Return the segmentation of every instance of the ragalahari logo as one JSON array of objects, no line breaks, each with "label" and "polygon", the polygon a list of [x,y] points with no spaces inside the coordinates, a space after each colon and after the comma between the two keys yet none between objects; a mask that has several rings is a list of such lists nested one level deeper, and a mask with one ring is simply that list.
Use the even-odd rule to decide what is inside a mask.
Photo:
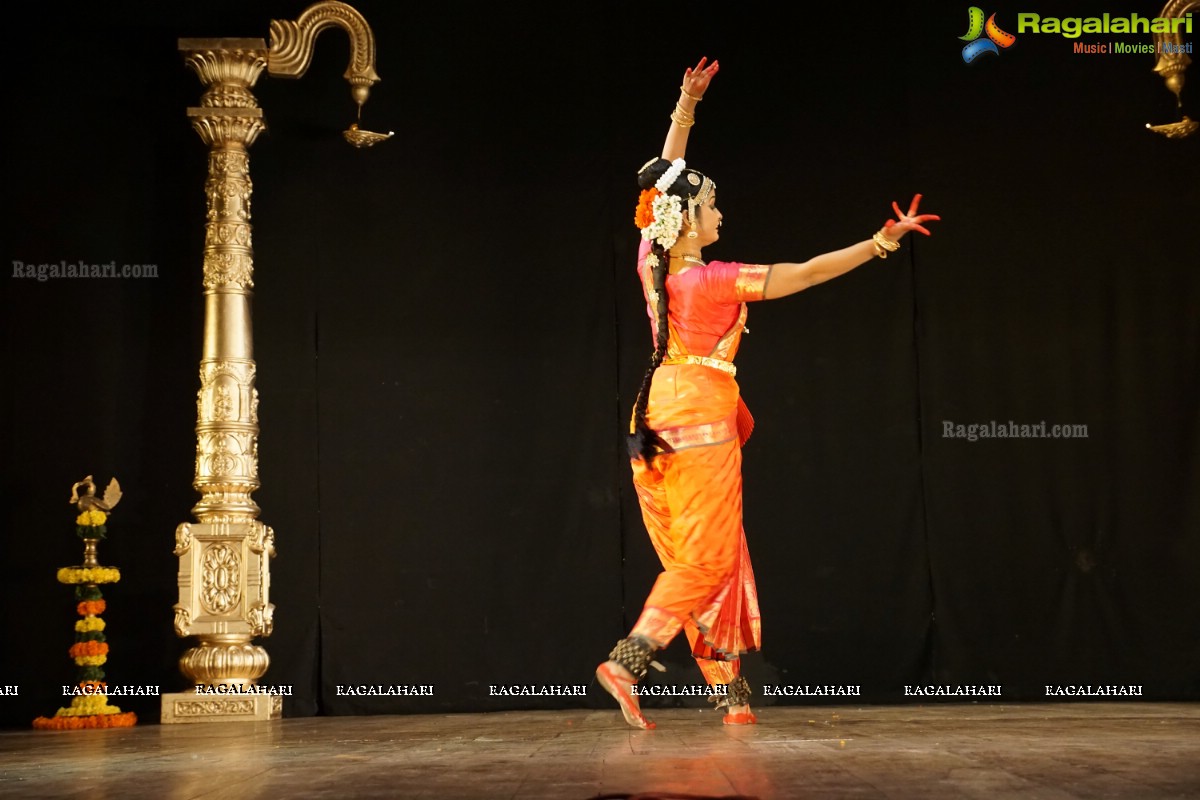
[{"label": "ragalahari logo", "polygon": [[[962,56],[965,63],[970,63],[984,53],[999,54],[1001,48],[1006,49],[1015,43],[1017,37],[1000,29],[995,20],[994,13],[984,21],[984,13],[981,8],[972,6],[968,10],[968,33],[958,38],[969,43],[962,49]],[[985,33],[988,38],[980,38]]]}]

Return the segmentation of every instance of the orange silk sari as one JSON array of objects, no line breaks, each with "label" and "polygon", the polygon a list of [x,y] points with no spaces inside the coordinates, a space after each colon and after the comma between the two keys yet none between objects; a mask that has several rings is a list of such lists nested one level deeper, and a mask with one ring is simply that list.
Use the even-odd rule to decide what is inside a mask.
[{"label": "orange silk sari", "polygon": [[[646,528],[663,567],[632,632],[664,646],[683,629],[708,683],[727,683],[738,674],[738,656],[761,647],[761,625],[755,583],[742,522],[741,447],[750,432],[753,420],[741,399],[732,364],[745,326],[748,301],[762,299],[769,276],[769,267],[715,261],[667,276],[670,335],[665,363],[656,371],[650,392],[647,422],[674,450],[658,455],[650,465],[639,459],[632,461],[634,483]],[[656,329],[657,311],[650,289],[650,273],[641,262],[649,248],[644,244],[639,259],[653,335]]]}]

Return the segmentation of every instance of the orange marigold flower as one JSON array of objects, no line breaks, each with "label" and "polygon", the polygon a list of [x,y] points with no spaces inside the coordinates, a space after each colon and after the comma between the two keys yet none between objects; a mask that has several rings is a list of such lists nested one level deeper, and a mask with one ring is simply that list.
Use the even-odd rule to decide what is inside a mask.
[{"label": "orange marigold flower", "polygon": [[98,727],[129,727],[135,725],[137,721],[136,712],[124,712],[106,715],[97,720]]},{"label": "orange marigold flower", "polygon": [[37,729],[60,730],[75,730],[91,728],[130,727],[136,725],[137,717],[135,711],[91,716],[57,716],[49,718],[39,717],[33,721],[33,726]]},{"label": "orange marigold flower", "polygon": [[79,729],[83,727],[82,721],[78,718],[66,717],[39,717],[34,720],[33,725],[35,729],[52,730]]},{"label": "orange marigold flower", "polygon": [[639,200],[637,208],[635,212],[635,223],[637,228],[642,229],[653,223],[654,219],[652,204],[654,200],[660,193],[656,188],[651,188],[642,191],[639,196]]},{"label": "orange marigold flower", "polygon": [[69,653],[72,658],[76,658],[106,655],[109,649],[107,642],[91,641],[85,641],[74,644],[70,649]]},{"label": "orange marigold flower", "polygon": [[88,616],[90,615],[97,616],[105,612],[106,606],[105,599],[90,601],[83,601],[77,604],[77,613],[81,616]]}]

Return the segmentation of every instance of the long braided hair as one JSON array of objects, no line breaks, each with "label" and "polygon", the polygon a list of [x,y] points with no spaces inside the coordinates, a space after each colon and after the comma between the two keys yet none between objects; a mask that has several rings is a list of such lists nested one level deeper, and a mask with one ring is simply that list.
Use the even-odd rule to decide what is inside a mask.
[{"label": "long braided hair", "polygon": [[[652,354],[635,403],[633,432],[629,434],[627,443],[631,459],[642,458],[647,464],[660,452],[671,452],[672,448],[649,426],[646,419],[653,376],[666,357],[669,338],[669,297],[666,286],[670,258],[666,247],[657,239],[650,238],[650,254],[646,259],[652,263],[651,280],[652,290],[657,299],[651,304],[657,310],[655,348]],[[678,197],[688,209],[694,225],[697,199],[703,187],[711,191],[712,183],[699,172],[685,168],[661,194]],[[646,162],[638,174],[638,184],[643,191],[636,224],[644,228],[645,215],[648,211],[649,193],[673,164],[662,157]]]}]

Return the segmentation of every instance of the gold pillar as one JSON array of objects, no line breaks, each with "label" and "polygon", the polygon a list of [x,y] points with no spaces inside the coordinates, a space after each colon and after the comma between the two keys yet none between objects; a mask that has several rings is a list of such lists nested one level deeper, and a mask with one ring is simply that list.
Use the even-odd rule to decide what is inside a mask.
[{"label": "gold pillar", "polygon": [[248,150],[264,128],[262,112],[250,90],[266,65],[268,52],[263,39],[181,39],[180,50],[205,87],[200,107],[187,109],[193,128],[209,148],[203,277],[205,322],[197,404],[195,487],[202,497],[192,510],[198,522],[181,524],[176,531],[179,599],[174,607],[176,633],[181,637],[196,636],[199,641],[180,658],[180,669],[196,690],[162,695],[162,722],[280,718],[282,707],[281,696],[251,693],[270,663],[266,650],[251,640],[271,634],[273,606],[269,601],[269,559],[274,553],[272,530],[257,520],[259,509],[251,495],[258,487],[258,402],[250,307],[253,284],[253,256],[251,240],[251,183]]},{"label": "gold pillar", "polygon": [[[279,719],[283,708],[278,686],[262,691],[255,685],[270,665],[266,650],[251,640],[271,635],[274,607],[269,601],[269,560],[274,554],[274,531],[258,520],[259,508],[251,496],[258,487],[258,400],[250,307],[253,280],[250,210],[252,189],[248,150],[266,125],[251,89],[264,69],[280,77],[301,78],[310,63],[316,35],[328,27],[340,27],[350,35],[352,58],[345,74],[360,116],[371,86],[377,81],[373,33],[361,15],[343,2],[323,0],[307,8],[296,21],[271,20],[271,46],[255,38],[181,39],[178,48],[205,88],[199,107],[187,109],[192,126],[209,148],[203,277],[205,322],[197,407],[195,478],[193,484],[201,496],[192,511],[198,522],[180,524],[175,532],[179,598],[173,609],[176,635],[199,640],[180,659],[181,672],[194,686],[193,690],[162,695],[163,723]],[[390,136],[359,130],[356,122],[344,135],[355,147],[367,147]]]}]

